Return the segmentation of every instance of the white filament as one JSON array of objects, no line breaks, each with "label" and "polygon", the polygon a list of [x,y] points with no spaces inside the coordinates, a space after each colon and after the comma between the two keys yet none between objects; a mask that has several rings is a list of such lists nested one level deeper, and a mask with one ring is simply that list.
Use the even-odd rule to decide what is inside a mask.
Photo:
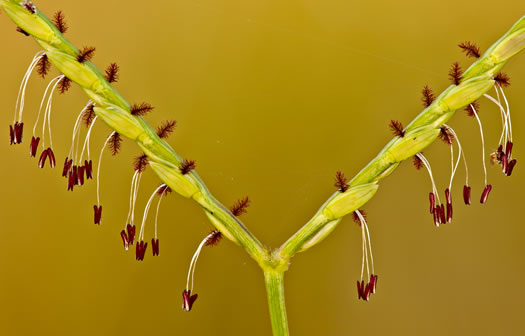
[{"label": "white filament", "polygon": [[[157,229],[158,217],[160,205],[163,197],[165,193],[166,192],[162,192],[162,194],[160,195],[158,203],[156,208],[155,223],[155,239],[157,239]],[[167,186],[164,184],[163,186],[166,188]]]},{"label": "white filament", "polygon": [[365,261],[366,265],[368,277],[370,277],[369,261],[368,254],[370,255],[370,259],[372,274],[375,274],[374,265],[370,235],[366,220],[359,210],[356,210],[355,212],[359,219],[361,224],[362,232],[362,237],[363,255],[361,273],[361,280],[363,280]]},{"label": "white filament", "polygon": [[98,116],[95,116],[95,117],[89,126],[89,128],[85,139],[84,140],[84,144],[82,147],[82,153],[80,153],[80,161],[79,159],[80,164],[82,164],[82,160],[84,157],[84,152],[86,149],[87,146],[87,157],[88,161],[91,157],[91,154],[89,148],[89,144],[91,137],[91,130],[93,129],[93,125],[95,125],[95,121],[97,121]]},{"label": "white filament", "polygon": [[[465,154],[462,148],[461,144],[457,135],[453,129],[449,127],[450,130],[452,134],[455,138],[458,146],[458,150],[464,163],[466,176],[466,184],[468,187],[468,170],[467,161],[465,157]],[[458,160],[455,167],[453,175],[454,175],[457,169],[459,162],[459,154],[458,156]],[[451,192],[452,182],[453,177],[452,175],[450,184],[449,189]]]},{"label": "white filament", "polygon": [[135,171],[133,176],[132,179],[130,193],[130,198],[128,214],[125,225],[124,226],[126,229],[127,224],[133,225],[133,224],[130,220],[131,215],[133,206],[134,194],[136,180],[138,175],[138,171]]},{"label": "white filament", "polygon": [[[207,241],[217,232],[213,231],[205,237],[199,245],[191,260],[190,265],[188,272],[187,280],[186,289],[193,290],[194,280],[194,274],[196,266],[197,261],[202,249]],[[191,277],[191,287],[189,287],[190,279],[190,275]]]},{"label": "white filament", "polygon": [[501,104],[498,91],[496,87],[497,99],[498,100],[494,99],[491,95],[485,94],[483,95],[494,103],[499,107],[502,120],[502,127],[503,127],[499,142],[500,144],[504,144],[506,143],[509,136],[509,129],[507,113],[503,106]]},{"label": "white filament", "polygon": [[21,120],[23,112],[25,100],[25,93],[28,82],[31,75],[34,69],[38,63],[45,53],[44,51],[37,52],[25,73],[21,82],[15,106],[15,110],[14,119],[13,123],[16,123],[17,119],[17,112],[18,114],[18,120]]},{"label": "white filament", "polygon": [[482,159],[484,171],[484,177],[485,185],[488,185],[487,180],[487,172],[485,158],[485,145],[483,131],[482,124],[480,119],[477,113],[473,104],[470,105],[478,122],[480,130],[482,145]]},{"label": "white filament", "polygon": [[[40,118],[41,112],[43,106],[45,101],[46,101],[46,105],[43,120],[43,127],[42,144],[43,148],[45,148],[44,143],[45,133],[45,129],[46,115],[49,104],[49,97],[47,97],[49,91],[49,96],[51,96],[53,91],[60,80],[61,76],[57,76],[51,80],[47,86],[39,108],[39,110],[33,129],[33,135],[35,134],[38,123]],[[52,87],[50,86],[53,86],[52,90],[48,90]]]},{"label": "white filament", "polygon": [[434,180],[430,164],[426,158],[422,153],[415,154],[422,162],[426,168],[429,174],[431,180],[433,192],[436,198],[437,198],[438,204],[441,204],[441,202],[439,198],[439,194],[437,191],[436,185]]},{"label": "white filament", "polygon": [[105,148],[108,142],[112,136],[115,132],[112,132],[107,138],[104,143],[101,149],[98,162],[97,173],[97,205],[100,206],[100,171],[102,159],[102,156]]},{"label": "white filament", "polygon": [[151,204],[153,200],[153,199],[159,190],[165,186],[162,183],[152,194],[149,199],[146,206],[144,211],[143,218],[139,235],[139,239],[142,240],[143,240],[144,236],[144,233],[145,225]]}]

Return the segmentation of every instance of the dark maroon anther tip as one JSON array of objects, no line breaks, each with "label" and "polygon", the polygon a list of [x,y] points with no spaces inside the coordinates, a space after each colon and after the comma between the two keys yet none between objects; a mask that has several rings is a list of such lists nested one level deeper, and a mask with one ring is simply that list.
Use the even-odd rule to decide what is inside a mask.
[{"label": "dark maroon anther tip", "polygon": [[68,186],[67,190],[69,191],[73,191],[75,183],[73,172],[69,171],[68,176]]},{"label": "dark maroon anther tip", "polygon": [[129,245],[133,245],[134,244],[134,240],[135,236],[136,228],[133,224],[133,227],[131,224],[127,224],[126,229],[127,230],[128,238]]},{"label": "dark maroon anther tip", "polygon": [[86,179],[92,179],[92,160],[85,160],[84,167],[85,167]]},{"label": "dark maroon anther tip", "polygon": [[185,289],[182,294],[183,300],[182,307],[183,311],[188,312],[191,310],[194,303],[198,297],[198,294],[195,294],[191,295],[191,290],[187,290]]},{"label": "dark maroon anther tip", "polygon": [[471,199],[470,194],[471,196],[471,187],[467,185],[464,185],[463,192],[464,203],[467,205],[470,205],[471,203]]},{"label": "dark maroon anther tip", "polygon": [[451,196],[449,188],[448,187],[445,191],[446,201],[447,204],[451,204],[452,203]]},{"label": "dark maroon anther tip", "polygon": [[63,177],[68,177],[68,173],[71,165],[72,164],[72,160],[69,160],[68,157],[66,157],[64,163],[62,174]]},{"label": "dark maroon anther tip", "polygon": [[429,193],[430,209],[430,213],[432,214],[434,210],[435,206],[435,196],[433,192],[432,192],[430,193]]},{"label": "dark maroon anther tip", "polygon": [[120,234],[124,245],[125,250],[127,251],[129,248],[129,243],[127,235],[125,230],[122,230]]},{"label": "dark maroon anther tip", "polygon": [[72,180],[74,185],[78,185],[78,167],[75,165],[73,165],[71,169],[72,175]]},{"label": "dark maroon anther tip", "polygon": [[434,207],[433,211],[432,211],[434,222],[437,227],[439,227],[440,223],[439,208],[440,207]]},{"label": "dark maroon anther tip", "polygon": [[506,153],[508,159],[512,158],[511,157],[513,147],[513,143],[510,141],[509,140],[506,144],[506,149],[505,153]]},{"label": "dark maroon anther tip", "polygon": [[453,207],[451,203],[447,203],[446,210],[447,222],[450,223],[452,222],[453,212]]},{"label": "dark maroon anther tip", "polygon": [[56,164],[56,161],[55,156],[52,149],[50,148],[47,149],[50,165],[51,168],[55,168]]},{"label": "dark maroon anther tip", "polygon": [[445,208],[443,204],[442,203],[439,207],[440,222],[441,224],[445,224],[446,222]]},{"label": "dark maroon anther tip", "polygon": [[518,160],[515,159],[511,160],[508,164],[508,165],[506,173],[507,176],[511,176],[512,172],[514,168],[517,163],[517,161]]},{"label": "dark maroon anther tip", "polygon": [[93,206],[94,210],[94,224],[96,224],[100,225],[101,221],[102,210],[102,206],[101,205],[99,206],[95,205]]},{"label": "dark maroon anther tip", "polygon": [[84,175],[85,167],[81,166],[78,167],[77,183],[80,187],[81,186],[84,184]]},{"label": "dark maroon anther tip", "polygon": [[376,288],[378,276],[373,274],[372,273],[370,277],[371,293],[374,294],[376,293]]},{"label": "dark maroon anther tip", "polygon": [[159,256],[159,240],[154,238],[152,238],[151,242],[152,246],[152,250],[153,256]]},{"label": "dark maroon anther tip", "polygon": [[41,154],[39,159],[38,166],[39,168],[43,168],[46,160],[48,156],[48,152],[47,149],[45,150],[43,150]]},{"label": "dark maroon anther tip", "polygon": [[508,158],[506,154],[504,153],[502,153],[502,158],[501,162],[502,166],[502,171],[505,175],[506,174],[508,167]]},{"label": "dark maroon anther tip", "polygon": [[482,204],[486,202],[488,198],[489,194],[492,189],[492,187],[489,183],[488,185],[486,185],[481,196],[480,203],[482,203]]},{"label": "dark maroon anther tip", "polygon": [[41,138],[37,137],[35,139],[34,135],[31,140],[30,149],[30,157],[35,157],[36,155],[37,150],[40,139]]},{"label": "dark maroon anther tip", "polygon": [[371,292],[371,283],[367,283],[365,287],[363,295],[363,299],[368,302],[370,298]]},{"label": "dark maroon anther tip", "polygon": [[357,281],[357,288],[358,296],[358,300],[362,298],[364,293],[364,282],[362,281]]},{"label": "dark maroon anther tip", "polygon": [[10,145],[13,145],[15,140],[14,134],[14,130],[12,125],[9,125],[10,137]]},{"label": "dark maroon anther tip", "polygon": [[14,127],[13,125],[14,140],[14,144],[18,144],[22,143],[23,133],[23,127],[24,123],[15,122]]},{"label": "dark maroon anther tip", "polygon": [[141,240],[140,242],[137,242],[136,247],[136,260],[143,261],[144,259],[147,248],[148,243]]}]

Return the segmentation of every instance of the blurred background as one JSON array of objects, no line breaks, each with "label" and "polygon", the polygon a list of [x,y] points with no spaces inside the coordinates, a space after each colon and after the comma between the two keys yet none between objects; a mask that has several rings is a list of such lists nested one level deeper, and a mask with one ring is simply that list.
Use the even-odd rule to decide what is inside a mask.
[{"label": "blurred background", "polygon": [[[277,247],[302,226],[332,192],[335,172],[342,169],[351,178],[392,138],[388,124],[394,118],[406,124],[421,111],[420,91],[426,83],[439,93],[448,86],[447,73],[452,62],[459,61],[465,69],[471,63],[455,45],[466,40],[478,43],[483,52],[525,13],[520,1],[481,2],[477,1],[381,1],[356,3],[345,1],[278,1],[182,0],[149,3],[89,1],[36,1],[36,5],[49,16],[62,9],[70,28],[66,35],[77,47],[96,46],[93,62],[102,70],[112,61],[121,65],[120,81],[114,85],[130,103],[146,101],[157,107],[147,119],[154,127],[169,118],[179,122],[169,142],[180,155],[197,161],[197,170],[216,197],[228,206],[247,194],[254,201],[242,221],[268,246]],[[2,79],[0,95],[2,132],[0,176],[2,182],[0,240],[0,335],[271,335],[262,272],[243,250],[225,239],[218,247],[204,249],[196,268],[195,292],[200,295],[190,314],[181,311],[181,297],[191,256],[201,240],[212,228],[196,204],[173,194],[163,201],[159,218],[160,256],[153,258],[149,246],[144,262],[135,262],[134,251],[124,252],[119,233],[126,223],[133,157],[141,153],[134,143],[124,140],[122,153],[115,157],[105,152],[101,174],[102,226],[93,225],[94,181],[69,193],[60,172],[69,147],[74,120],[88,99],[75,84],[66,95],[55,95],[52,118],[57,168],[37,169],[37,160],[27,157],[31,131],[45,86],[56,70],[44,81],[34,74],[28,86],[24,116],[25,134],[23,145],[8,146],[8,135],[19,84],[38,46],[18,32],[5,14],[0,15]],[[429,180],[426,171],[416,171],[408,161],[382,183],[379,193],[365,206],[371,231],[376,270],[379,277],[377,294],[368,302],[358,301],[355,282],[360,276],[361,258],[360,228],[348,218],[321,244],[294,258],[286,275],[286,296],[291,335],[467,335],[522,334],[525,293],[525,231],[523,217],[524,164],[520,160],[511,179],[503,176],[498,168],[489,167],[489,182],[494,186],[487,205],[477,203],[483,187],[480,137],[476,122],[460,110],[450,122],[463,142],[470,167],[473,205],[467,207],[460,203],[464,172],[461,166],[452,192],[456,203],[454,222],[436,229],[428,212]],[[505,68],[513,83],[506,91],[512,107],[516,158],[523,157],[525,122],[525,53],[512,59]],[[433,165],[440,193],[447,187],[450,167],[448,147],[438,141],[424,152]],[[485,99],[480,110],[489,152],[495,150],[501,129],[499,111]],[[149,168],[141,181],[136,217],[140,220],[147,198],[160,181]],[[97,154],[110,129],[100,123],[93,129],[92,152]],[[154,233],[151,213],[145,233],[148,242]]]}]

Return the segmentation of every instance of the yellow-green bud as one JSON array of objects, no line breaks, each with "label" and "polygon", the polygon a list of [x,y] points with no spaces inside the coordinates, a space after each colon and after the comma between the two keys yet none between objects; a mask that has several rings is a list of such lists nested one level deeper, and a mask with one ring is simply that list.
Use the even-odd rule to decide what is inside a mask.
[{"label": "yellow-green bud", "polygon": [[160,178],[163,181],[174,191],[186,198],[191,198],[198,190],[191,180],[191,175],[184,175],[180,172],[178,167],[157,162],[150,160],[149,165],[157,174]]},{"label": "yellow-green bud", "polygon": [[344,193],[340,193],[328,201],[323,210],[323,215],[329,219],[334,220],[349,214],[356,210],[371,199],[375,194],[379,187],[377,183],[371,183],[367,184],[359,185],[346,190]]},{"label": "yellow-green bud", "polygon": [[413,156],[421,151],[428,146],[438,137],[440,130],[430,126],[423,126],[408,132],[402,137],[397,140],[388,150],[388,154],[397,162],[403,161]]},{"label": "yellow-green bud", "polygon": [[104,108],[95,106],[94,111],[109,127],[113,129],[118,133],[128,138],[135,140],[144,131],[139,122],[138,119],[129,112],[117,106],[112,105]]}]

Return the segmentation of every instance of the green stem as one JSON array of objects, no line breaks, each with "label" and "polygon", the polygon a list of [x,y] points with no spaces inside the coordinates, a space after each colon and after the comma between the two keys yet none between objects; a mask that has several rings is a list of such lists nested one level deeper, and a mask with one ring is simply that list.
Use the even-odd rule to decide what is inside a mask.
[{"label": "green stem", "polygon": [[284,271],[278,271],[271,269],[264,270],[266,288],[273,333],[274,336],[288,336],[289,334],[286,310],[284,294]]}]

